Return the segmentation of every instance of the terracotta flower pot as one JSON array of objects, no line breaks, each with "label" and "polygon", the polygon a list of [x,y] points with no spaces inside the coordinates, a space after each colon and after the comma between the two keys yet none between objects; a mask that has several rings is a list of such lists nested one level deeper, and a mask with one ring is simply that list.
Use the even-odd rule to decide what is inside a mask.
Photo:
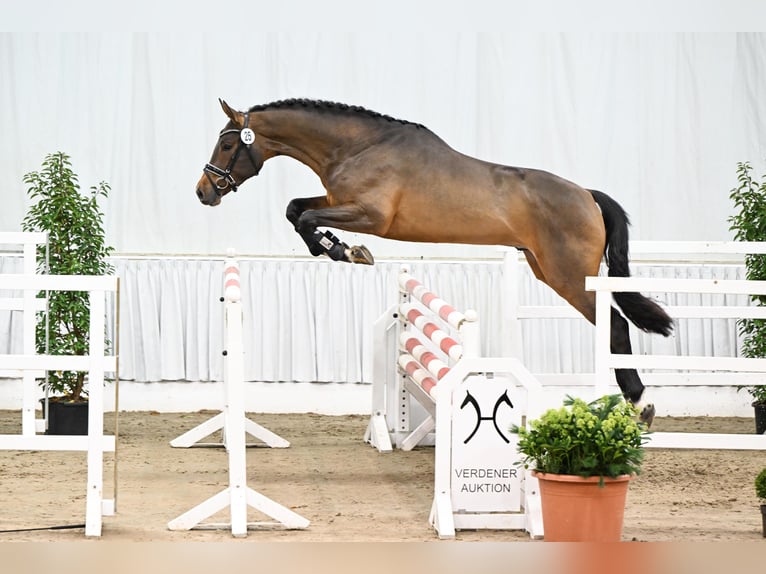
[{"label": "terracotta flower pot", "polygon": [[633,476],[625,475],[613,479],[605,478],[603,487],[599,486],[600,477],[583,478],[571,475],[562,475],[533,472],[539,481],[545,541],[560,542],[619,542],[621,538],[625,504],[629,482]]}]

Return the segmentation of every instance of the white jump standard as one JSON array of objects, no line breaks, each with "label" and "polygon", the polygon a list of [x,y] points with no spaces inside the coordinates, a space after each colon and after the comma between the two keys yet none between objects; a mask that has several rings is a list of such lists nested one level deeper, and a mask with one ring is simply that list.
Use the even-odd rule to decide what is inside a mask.
[{"label": "white jump standard", "polygon": [[[430,519],[440,538],[454,538],[456,529],[525,529],[537,537],[543,534],[536,480],[513,463],[520,458],[516,449],[517,437],[509,432],[511,424],[522,424],[522,416],[537,416],[540,385],[516,358],[481,358],[478,319],[474,311],[459,312],[426,288],[403,268],[399,277],[400,303],[391,307],[375,324],[373,383],[373,413],[364,439],[384,453],[390,451],[394,445],[406,451],[423,444],[433,444],[435,449],[434,496]],[[398,374],[385,364],[390,357],[385,344],[389,331],[393,332],[398,352]],[[415,399],[424,412],[418,413],[410,404],[410,397]]]},{"label": "white jump standard", "polygon": [[[224,312],[225,334],[224,381],[226,398],[223,415],[226,448],[228,456],[229,484],[227,488],[186,512],[168,523],[169,530],[214,529],[230,529],[234,537],[246,537],[248,529],[279,527],[290,529],[303,529],[309,526],[308,520],[250,488],[246,485],[246,454],[245,433],[247,428],[244,407],[244,369],[242,335],[242,309],[238,262],[231,258],[231,250],[225,264],[225,308]],[[247,516],[248,506],[272,518],[277,522],[248,523]],[[204,520],[226,508],[230,509],[231,523],[215,523],[201,524]]]},{"label": "white jump standard", "polygon": [[[225,410],[170,441],[171,446],[177,448],[188,448],[198,446],[226,446],[226,408]],[[286,448],[291,445],[287,440],[249,419],[245,418],[245,432],[260,441],[266,446],[273,448]],[[224,296],[220,300],[225,302],[227,297],[233,301],[240,301],[241,297],[239,268],[234,261],[234,265],[226,265],[224,272]],[[206,437],[220,430],[222,433],[222,442],[200,442]],[[224,402],[227,402],[228,382],[224,376]],[[229,258],[233,257],[233,253],[228,253]]]}]

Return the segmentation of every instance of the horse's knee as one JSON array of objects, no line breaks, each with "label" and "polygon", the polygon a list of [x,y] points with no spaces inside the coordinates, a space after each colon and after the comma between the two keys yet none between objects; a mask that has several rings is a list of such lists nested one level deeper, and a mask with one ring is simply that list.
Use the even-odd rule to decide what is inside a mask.
[{"label": "horse's knee", "polygon": [[292,199],[288,204],[286,210],[286,217],[297,229],[298,220],[303,211],[297,199]]},{"label": "horse's knee", "polygon": [[316,221],[312,210],[305,210],[298,215],[295,222],[295,229],[302,235],[311,235],[317,228]]}]

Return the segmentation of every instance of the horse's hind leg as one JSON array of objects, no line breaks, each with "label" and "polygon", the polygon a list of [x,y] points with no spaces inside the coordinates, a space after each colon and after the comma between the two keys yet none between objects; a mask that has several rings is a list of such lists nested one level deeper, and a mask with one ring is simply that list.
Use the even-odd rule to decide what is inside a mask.
[{"label": "horse's hind leg", "polygon": [[[536,277],[550,286],[560,295],[582,313],[591,323],[595,324],[595,293],[584,290],[585,277],[598,275],[598,263],[594,261],[588,269],[583,262],[582,269],[574,272],[570,264],[566,278],[561,273],[562,266],[550,266],[546,260],[540,262],[530,251],[524,251],[525,255]],[[615,369],[615,377],[624,398],[640,408],[640,419],[650,425],[654,417],[655,411],[653,404],[646,404],[645,387],[635,369]],[[616,354],[632,354],[632,349],[629,334],[629,324],[616,308],[611,308],[611,328],[610,351]],[[580,289],[574,288],[580,284]]]},{"label": "horse's hind leg", "polygon": [[329,205],[325,195],[311,198],[298,198],[290,201],[286,211],[286,217],[293,225],[306,244],[312,256],[328,255],[332,260],[373,264],[373,258],[370,252],[363,246],[350,247],[328,230],[323,232],[315,228],[307,229],[299,224],[300,216],[307,210],[326,209]]},{"label": "horse's hind leg", "polygon": [[[618,385],[625,399],[635,405],[640,411],[639,418],[650,426],[655,416],[655,406],[651,403],[646,401],[646,389],[640,378],[636,369],[615,369],[615,377]],[[632,354],[632,348],[629,333],[629,323],[616,308],[612,306],[610,321],[611,325],[610,332],[610,351],[615,354]],[[593,302],[593,316],[585,315],[588,320],[595,324],[595,293],[585,292]],[[591,310],[590,303],[586,309]]]},{"label": "horse's hind leg", "polygon": [[[646,400],[646,389],[635,369],[615,369],[615,377],[624,397],[640,409],[640,419],[650,425],[655,417],[655,409],[654,404]],[[610,345],[612,354],[633,354],[629,335],[629,325],[627,320],[622,316],[618,310],[612,307],[611,312],[611,338]]]}]

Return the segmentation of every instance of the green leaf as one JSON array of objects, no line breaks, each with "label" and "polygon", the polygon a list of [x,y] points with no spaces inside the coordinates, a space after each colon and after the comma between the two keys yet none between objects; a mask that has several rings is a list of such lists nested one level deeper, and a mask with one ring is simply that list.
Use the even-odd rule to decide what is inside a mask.
[{"label": "green leaf", "polygon": [[[730,230],[734,232],[734,239],[740,241],[766,241],[766,176],[759,182],[754,179],[750,162],[738,162],[737,167],[737,175],[738,187],[732,189],[729,196],[737,210],[735,214],[729,217]],[[766,321],[758,319],[743,319],[738,321],[738,329],[743,338],[742,355],[749,358],[759,358],[766,357]],[[746,278],[749,280],[766,280],[766,256],[756,254],[745,256]],[[755,402],[766,403],[766,385],[746,387]],[[766,296],[753,296],[752,300],[759,306],[766,304]]]},{"label": "green leaf", "polygon": [[532,466],[543,472],[584,476],[616,477],[622,474],[638,474],[643,458],[643,448],[646,432],[645,426],[637,421],[635,408],[624,401],[620,395],[608,395],[589,403],[570,397],[564,401],[564,407],[547,411],[538,419],[529,422],[526,428],[512,427],[511,431],[519,434],[518,451],[524,456],[519,464]]}]

